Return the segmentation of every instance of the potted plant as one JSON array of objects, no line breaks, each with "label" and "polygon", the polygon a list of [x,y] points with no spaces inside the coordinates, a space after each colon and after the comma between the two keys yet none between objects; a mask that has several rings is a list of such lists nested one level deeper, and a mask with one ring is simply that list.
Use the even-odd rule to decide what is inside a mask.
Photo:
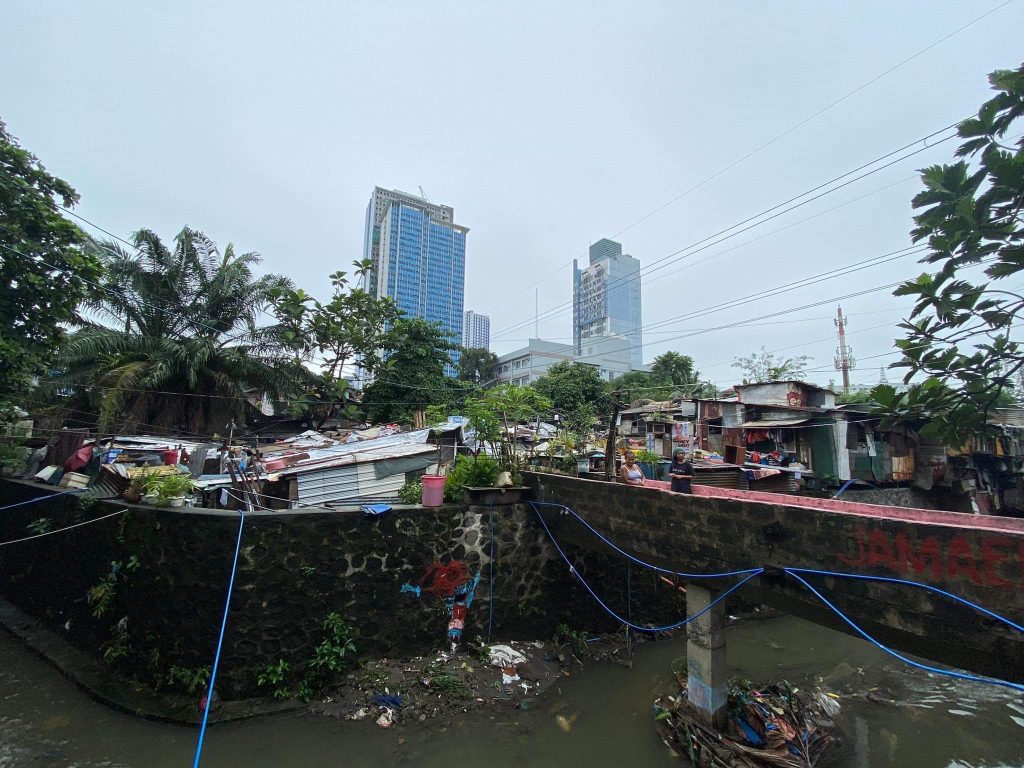
[{"label": "potted plant", "polygon": [[145,474],[140,477],[142,477],[141,490],[141,500],[144,504],[155,505],[160,504],[160,498],[159,491],[162,480],[160,476],[155,474]]},{"label": "potted plant", "polygon": [[141,502],[146,491],[146,483],[148,478],[147,474],[143,473],[132,478],[128,487],[121,495],[127,502],[136,504]]},{"label": "potted plant", "polygon": [[159,484],[158,495],[160,504],[172,507],[181,507],[185,505],[186,497],[192,493],[194,487],[190,477],[183,474],[165,475]]},{"label": "potted plant", "polygon": [[446,483],[446,501],[455,502],[461,500],[468,504],[476,505],[491,504],[511,504],[519,501],[522,491],[521,487],[496,487],[501,468],[497,460],[482,452],[471,455],[460,455],[449,473]]}]

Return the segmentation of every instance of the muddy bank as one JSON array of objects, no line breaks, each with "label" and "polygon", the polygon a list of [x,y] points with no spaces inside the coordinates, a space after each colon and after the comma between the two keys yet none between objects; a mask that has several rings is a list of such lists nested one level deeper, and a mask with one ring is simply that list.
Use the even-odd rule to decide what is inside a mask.
[{"label": "muddy bank", "polygon": [[382,659],[370,662],[346,676],[344,683],[310,705],[310,711],[323,716],[375,723],[378,727],[407,726],[434,720],[449,724],[465,713],[492,708],[498,711],[529,711],[548,690],[558,687],[561,681],[603,664],[631,665],[631,653],[638,643],[652,642],[652,638],[638,637],[626,638],[624,633],[596,636],[570,632],[554,641],[514,641],[491,645],[471,645],[455,655],[442,651],[403,659]]}]

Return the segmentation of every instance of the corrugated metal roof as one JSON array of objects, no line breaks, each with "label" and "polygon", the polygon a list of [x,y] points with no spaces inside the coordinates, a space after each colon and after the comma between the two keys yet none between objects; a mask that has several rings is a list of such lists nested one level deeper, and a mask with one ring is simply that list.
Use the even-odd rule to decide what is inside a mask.
[{"label": "corrugated metal roof", "polygon": [[297,502],[302,505],[318,505],[356,500],[395,498],[405,481],[405,474],[397,474],[378,479],[371,463],[361,463],[344,466],[338,466],[297,475]]},{"label": "corrugated metal roof", "polygon": [[747,388],[764,387],[781,384],[795,384],[803,388],[810,390],[818,391],[835,392],[832,389],[804,381],[793,379],[781,379],[762,382],[756,382],[748,384],[742,384],[734,385],[734,389],[738,390]]},{"label": "corrugated metal roof", "polygon": [[[309,457],[271,475],[272,479],[320,471],[324,469],[418,455],[437,451],[436,443],[428,442],[433,432],[456,432],[460,436],[452,439],[462,442],[461,430],[464,424],[460,421],[452,421],[440,427],[400,433],[374,439],[351,442],[335,442],[327,447],[308,449]],[[272,459],[275,454],[267,453],[265,459]]]}]

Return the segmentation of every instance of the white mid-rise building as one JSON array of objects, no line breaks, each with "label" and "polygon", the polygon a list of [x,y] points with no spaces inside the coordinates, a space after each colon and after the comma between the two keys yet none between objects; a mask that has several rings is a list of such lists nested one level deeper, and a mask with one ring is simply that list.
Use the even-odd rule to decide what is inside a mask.
[{"label": "white mid-rise building", "polygon": [[603,381],[610,381],[630,370],[636,370],[630,359],[631,348],[628,338],[603,336],[589,338],[584,345],[585,355],[575,355],[575,346],[536,339],[530,339],[527,346],[498,357],[495,373],[497,382],[521,385],[532,384],[545,375],[552,366],[561,362],[578,363],[594,367]]},{"label": "white mid-rise building", "polygon": [[488,316],[477,313],[471,310],[467,310],[464,317],[462,346],[467,349],[489,349],[490,320]]}]

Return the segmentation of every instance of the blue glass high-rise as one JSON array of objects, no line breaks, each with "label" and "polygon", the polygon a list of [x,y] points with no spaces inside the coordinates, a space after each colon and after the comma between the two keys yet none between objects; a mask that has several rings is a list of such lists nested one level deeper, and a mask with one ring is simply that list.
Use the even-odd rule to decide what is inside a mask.
[{"label": "blue glass high-rise", "polygon": [[[388,191],[377,188],[368,208],[366,253],[375,263],[369,280],[370,290],[378,295],[390,297],[406,315],[438,323],[456,345],[462,341],[464,298],[466,238],[468,229],[453,223],[453,208],[430,203],[422,198],[395,191]],[[454,352],[445,370],[450,377],[457,373],[459,352]]]}]

